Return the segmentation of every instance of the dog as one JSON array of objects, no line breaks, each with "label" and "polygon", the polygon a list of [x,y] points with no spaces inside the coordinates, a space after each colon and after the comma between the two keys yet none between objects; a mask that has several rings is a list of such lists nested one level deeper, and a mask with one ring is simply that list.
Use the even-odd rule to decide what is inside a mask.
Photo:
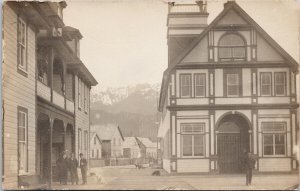
[{"label": "dog", "polygon": [[160,176],[161,175],[159,170],[157,170],[153,172],[152,175],[153,176]]}]

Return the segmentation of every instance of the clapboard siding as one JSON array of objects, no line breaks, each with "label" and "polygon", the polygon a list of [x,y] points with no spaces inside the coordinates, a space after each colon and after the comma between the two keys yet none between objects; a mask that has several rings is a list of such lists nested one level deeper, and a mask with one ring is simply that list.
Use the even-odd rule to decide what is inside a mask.
[{"label": "clapboard siding", "polygon": [[3,4],[3,34],[4,38],[3,49],[3,88],[3,93],[2,94],[4,102],[4,145],[4,174],[5,178],[3,184],[4,189],[17,188],[18,162],[17,164],[18,158],[17,119],[17,107],[20,106],[28,109],[28,164],[29,174],[35,174],[35,103],[35,67],[36,63],[35,50],[35,32],[29,27],[27,27],[27,65],[28,63],[27,77],[20,74],[17,70],[17,15],[7,4]]},{"label": "clapboard siding", "polygon": [[177,164],[177,172],[209,172],[209,160],[207,159],[178,159]]},{"label": "clapboard siding", "polygon": [[259,171],[264,172],[274,172],[287,171],[291,171],[291,159],[289,158],[273,158],[267,159],[269,158],[265,158],[263,159],[259,159]]},{"label": "clapboard siding", "polygon": [[[83,149],[84,149],[84,131],[88,131],[88,138],[89,136],[89,117],[88,113],[85,113],[84,110],[83,103],[81,109],[78,108],[78,76],[75,76],[75,131],[76,139],[75,144],[76,152],[75,152],[78,157],[79,153],[79,152],[83,152],[87,158],[90,156],[89,151],[88,151],[85,153]],[[78,129],[80,128],[82,132],[82,151],[78,151]],[[82,97],[82,101],[84,101],[83,98],[83,92],[81,93]],[[88,144],[89,142],[89,137],[88,139]]]}]

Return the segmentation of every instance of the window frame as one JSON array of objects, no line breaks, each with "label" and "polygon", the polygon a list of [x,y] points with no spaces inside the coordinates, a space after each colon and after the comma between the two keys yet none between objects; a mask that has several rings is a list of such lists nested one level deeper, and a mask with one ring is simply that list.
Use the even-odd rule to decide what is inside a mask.
[{"label": "window frame", "polygon": [[78,76],[78,107],[81,111],[82,98],[81,100],[81,80]]},{"label": "window frame", "polygon": [[[283,157],[287,156],[287,133],[286,129],[287,125],[285,122],[263,122],[261,123],[262,133],[262,151],[263,157]],[[276,135],[282,135],[284,139],[284,154],[276,154],[276,145],[275,140]],[[265,154],[265,136],[269,136],[267,135],[272,136],[272,154]],[[264,125],[267,124],[273,124],[282,125],[282,130],[276,130],[278,131],[272,130],[264,130]]]},{"label": "window frame", "polygon": [[[18,106],[17,111],[17,121],[18,137],[17,142],[18,140],[18,174],[21,175],[27,174],[29,172],[28,153],[28,109],[23,107]],[[24,136],[25,141],[20,141],[20,115],[21,113],[24,114],[25,119],[24,126],[25,124],[24,131],[25,135]],[[22,159],[20,151],[20,147],[21,143],[24,144],[25,150],[25,158],[23,159],[25,162],[25,169],[21,169],[21,163]]]},{"label": "window frame", "polygon": [[[181,151],[180,153],[182,158],[204,158],[206,154],[206,139],[205,134],[206,136],[205,130],[206,126],[204,122],[198,122],[194,123],[181,123],[180,126],[180,132],[181,140],[180,138],[181,145]],[[191,136],[192,140],[192,146],[191,144],[192,150],[192,154],[190,155],[184,155],[184,146],[183,141],[185,136]],[[195,155],[195,137],[197,136],[201,136],[202,138],[202,151],[203,155]],[[192,127],[196,127],[194,126],[198,124],[199,126],[200,124],[200,129],[201,127],[202,131],[196,132],[186,132],[183,130],[183,126],[186,125],[192,125]]]},{"label": "window frame", "polygon": [[[218,59],[221,61],[229,62],[232,61],[246,61],[247,57],[247,44],[243,36],[237,33],[226,33],[220,37],[218,44]],[[228,35],[234,35],[239,38],[243,41],[243,45],[221,45],[221,41]],[[235,56],[234,55],[235,49],[237,48],[243,48],[244,52],[244,56],[239,57]],[[229,50],[230,54],[230,56],[224,57],[222,57],[220,53],[222,48],[223,49]]]},{"label": "window frame", "polygon": [[[27,56],[28,58],[27,51],[27,25],[25,21],[19,16],[17,20],[17,66],[18,72],[19,72],[26,77],[27,77],[28,73],[28,65]],[[21,26],[24,25],[24,31],[21,31]],[[24,58],[22,57],[21,56],[22,52],[24,54]],[[19,39],[24,39],[24,43],[20,41],[23,41]],[[21,62],[25,64],[23,66],[21,63]],[[20,50],[24,50],[20,52]],[[24,60],[20,59],[23,58]]]},{"label": "window frame", "polygon": [[[273,83],[272,72],[260,72],[260,95],[263,96],[272,96],[273,88]],[[266,85],[261,83],[263,83],[263,75],[267,75],[266,74],[270,75],[270,85],[269,83],[270,89],[270,94],[266,95],[268,94],[263,94],[262,91],[263,93],[262,88],[263,90],[263,85]]]},{"label": "window frame", "polygon": [[[239,73],[227,73],[226,76],[226,93],[227,97],[239,97],[241,93],[240,90],[240,77]],[[236,86],[237,90],[237,94],[232,95],[234,94],[229,95],[229,80],[228,79],[229,75],[233,75],[237,77],[237,84],[231,84],[230,86]]]},{"label": "window frame", "polygon": [[[194,73],[194,97],[198,98],[201,97],[206,97],[206,73]],[[201,77],[205,77],[203,78],[204,80],[203,85],[197,85],[196,82],[196,78],[197,76]],[[197,90],[196,92],[197,87],[201,87],[204,88],[203,95],[196,95]],[[200,82],[200,79],[199,80]]]},{"label": "window frame", "polygon": [[[180,93],[180,97],[183,98],[191,98],[192,96],[192,86],[193,88],[192,79],[192,74],[190,73],[181,73],[179,76],[179,84],[180,88],[179,86]],[[189,87],[189,95],[185,96],[186,95],[182,95],[182,91],[183,93],[182,88],[183,90],[182,82],[182,80],[184,76],[187,77],[187,75],[190,79],[190,84],[186,86],[183,87],[188,87]]]},{"label": "window frame", "polygon": [[78,146],[79,154],[82,150],[82,131],[80,127],[78,130]]},{"label": "window frame", "polygon": [[[287,94],[287,76],[286,72],[274,72],[274,96],[286,96]],[[283,74],[284,76],[283,75],[284,82],[281,84],[278,85],[283,85],[283,87],[284,93],[282,94],[277,94],[276,89],[277,91],[277,86],[278,84],[276,82],[276,75],[277,75],[279,74]]]}]

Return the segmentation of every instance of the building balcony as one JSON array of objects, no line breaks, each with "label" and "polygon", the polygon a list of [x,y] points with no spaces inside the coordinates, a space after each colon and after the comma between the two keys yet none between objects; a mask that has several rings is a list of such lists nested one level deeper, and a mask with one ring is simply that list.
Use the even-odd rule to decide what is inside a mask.
[{"label": "building balcony", "polygon": [[[37,96],[38,96],[43,99],[65,110],[74,114],[74,102],[65,98],[66,97],[62,95],[53,90],[51,95],[51,88],[38,80],[37,81]],[[52,95],[52,99],[51,97]]]}]

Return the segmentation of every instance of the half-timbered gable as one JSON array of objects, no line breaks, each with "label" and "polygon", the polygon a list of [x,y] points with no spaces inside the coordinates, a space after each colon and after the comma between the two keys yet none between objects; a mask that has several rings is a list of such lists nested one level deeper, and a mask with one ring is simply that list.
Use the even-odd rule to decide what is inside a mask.
[{"label": "half-timbered gable", "polygon": [[[296,110],[298,106],[296,99],[296,75],[298,71],[298,63],[282,48],[234,1],[230,1],[224,4],[224,9],[208,26],[206,22],[208,15],[206,11],[206,4],[198,0],[195,4],[183,4],[177,3],[169,5],[168,39],[169,61],[168,68],[164,73],[160,95],[159,110],[163,113],[158,136],[162,142],[159,148],[164,168],[170,173],[203,172],[210,172],[217,171],[223,173],[241,171],[241,163],[243,151],[248,151],[257,157],[258,161],[256,171],[291,171],[297,168],[293,147],[296,145],[297,121]],[[170,25],[170,18],[181,18],[180,22],[174,22]],[[172,41],[182,44],[181,49],[174,45]],[[281,164],[275,169],[270,166],[276,164]]]}]

